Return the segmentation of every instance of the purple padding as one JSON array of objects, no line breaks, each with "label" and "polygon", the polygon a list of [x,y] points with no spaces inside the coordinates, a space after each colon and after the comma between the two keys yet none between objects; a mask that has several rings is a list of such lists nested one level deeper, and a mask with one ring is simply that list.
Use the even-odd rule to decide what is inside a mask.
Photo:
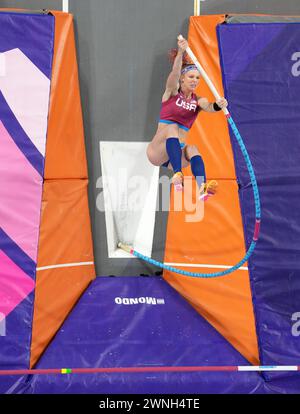
[{"label": "purple padding", "polygon": [[[249,267],[261,360],[263,365],[300,365],[300,326],[297,333],[297,323],[300,310],[300,214],[299,210],[300,188],[300,141],[299,137],[300,125],[300,78],[295,66],[295,52],[299,51],[300,37],[300,24],[269,24],[223,25],[218,27],[219,42],[225,92],[229,102],[229,109],[239,129],[249,153],[257,178],[261,198],[262,216],[261,234],[255,251],[248,263]],[[240,200],[247,247],[252,239],[255,220],[253,194],[245,162],[235,139],[231,134],[237,176],[240,183]],[[246,33],[250,42],[243,41],[243,48],[233,48],[240,40],[245,38]],[[245,66],[236,70],[250,56],[254,58]],[[266,45],[265,38],[269,30],[271,42]],[[273,373],[268,378],[287,375]],[[258,52],[253,57],[253,48]]]},{"label": "purple padding", "polygon": [[[248,263],[250,274],[254,305],[257,323],[257,332],[260,346],[261,364],[266,365],[300,365],[300,260],[300,210],[296,207],[300,198],[300,183],[288,184],[264,185],[260,187],[261,202],[263,206],[262,213],[262,222],[260,238],[255,251]],[[254,212],[254,202],[251,188],[240,189],[240,198],[247,242],[249,242],[253,234]],[[285,375],[287,374],[272,373],[272,377]]]},{"label": "purple padding", "polygon": [[[300,38],[300,24],[296,23],[284,24],[268,24],[245,24],[223,25],[218,26],[218,34],[225,93],[229,103],[229,110],[239,129],[249,153],[259,184],[272,181],[280,183],[282,177],[291,182],[300,177],[300,164],[299,160],[300,146],[299,134],[300,126],[300,76],[294,76],[297,72],[297,62],[292,59],[299,50]],[[232,136],[233,151],[235,156],[237,177],[241,185],[249,184],[249,176],[245,162],[235,138]],[[250,42],[243,41],[243,47],[239,47],[240,39],[245,39],[246,34]],[[271,41],[266,43],[266,33],[269,33]],[[245,67],[245,62],[249,61],[249,55],[254,57]],[[253,50],[260,51],[254,55]],[[262,43],[265,47],[261,48]]]},{"label": "purple padding", "polygon": [[[224,67],[224,72],[226,76],[226,81],[231,82],[237,79],[253,61],[258,56],[275,40],[281,33],[284,29],[284,26],[280,24],[259,24],[259,42],[257,41],[256,30],[256,25],[252,23],[245,23],[239,24],[233,23],[235,24],[223,25],[218,28],[222,34],[222,42],[226,42],[226,54],[224,58],[226,57],[226,67]],[[241,28],[238,38],[236,35],[237,28]],[[230,69],[227,71],[227,66]],[[245,54],[245,48],[247,52]]]},{"label": "purple padding", "polygon": [[[96,279],[82,297],[35,368],[78,367],[123,367],[225,365],[248,365],[247,361],[174,290],[160,278],[131,277],[107,278]],[[174,373],[96,374],[63,376],[59,375],[34,376],[21,391],[28,393],[243,393],[264,392],[264,384],[258,373]],[[126,304],[131,300],[139,300],[138,304]],[[141,303],[147,299],[157,304]]]},{"label": "purple padding", "polygon": [[0,250],[0,261],[1,265],[0,278],[0,284],[1,288],[0,293],[0,322],[10,313],[11,313],[22,300],[27,297],[30,292],[34,289],[34,281],[27,275],[6,255]]},{"label": "purple padding", "polygon": [[0,146],[1,146],[0,159],[0,227],[35,263],[37,259],[37,246],[39,231],[39,222],[41,206],[42,188],[43,180],[24,155],[16,145],[13,139],[0,120]]},{"label": "purple padding", "polygon": [[[0,336],[0,370],[13,369],[27,369],[29,366],[30,341],[31,335],[32,306],[34,297],[34,293],[32,291],[19,305],[17,308],[6,317],[6,336]],[[7,393],[13,393],[20,379],[20,377],[12,376],[10,377],[0,377],[0,394]],[[26,377],[23,377],[22,383],[25,381]]]},{"label": "purple padding", "polygon": [[[0,335],[0,369],[29,368],[34,289],[38,244],[43,180],[44,154],[46,139],[51,69],[52,65],[54,37],[54,17],[50,15],[41,15],[6,13],[0,12],[0,218],[0,313],[5,316],[6,333]],[[0,378],[0,393],[7,392],[17,382],[17,378]]]},{"label": "purple padding", "polygon": [[1,28],[0,35],[0,53],[6,52],[17,48],[21,50],[40,70],[44,75],[50,79],[51,75],[54,39],[53,35],[55,20],[53,16],[49,15],[43,15],[20,13],[6,12],[0,11],[0,24]]},{"label": "purple padding", "polygon": [[13,140],[15,144],[20,150],[27,160],[32,166],[40,175],[42,178],[44,169],[44,155],[42,155],[34,144],[24,131],[17,118],[8,104],[0,88],[0,110],[4,127],[10,135]]}]

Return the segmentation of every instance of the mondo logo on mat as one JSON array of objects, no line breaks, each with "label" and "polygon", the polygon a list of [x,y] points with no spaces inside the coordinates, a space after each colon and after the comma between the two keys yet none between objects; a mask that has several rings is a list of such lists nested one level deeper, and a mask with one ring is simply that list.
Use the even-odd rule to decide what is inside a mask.
[{"label": "mondo logo on mat", "polygon": [[126,298],[116,297],[115,299],[115,303],[119,305],[136,305],[140,304],[155,305],[162,305],[166,304],[164,298],[146,297]]}]

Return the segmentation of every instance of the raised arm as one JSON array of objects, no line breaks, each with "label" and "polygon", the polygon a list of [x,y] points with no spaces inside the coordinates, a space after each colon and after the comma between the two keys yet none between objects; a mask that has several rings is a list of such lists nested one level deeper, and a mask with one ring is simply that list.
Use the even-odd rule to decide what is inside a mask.
[{"label": "raised arm", "polygon": [[172,70],[169,75],[166,84],[165,92],[164,93],[163,100],[168,99],[173,93],[177,93],[179,86],[179,81],[180,79],[184,53],[188,45],[187,41],[183,38],[182,40],[178,40],[178,52],[173,64]]}]

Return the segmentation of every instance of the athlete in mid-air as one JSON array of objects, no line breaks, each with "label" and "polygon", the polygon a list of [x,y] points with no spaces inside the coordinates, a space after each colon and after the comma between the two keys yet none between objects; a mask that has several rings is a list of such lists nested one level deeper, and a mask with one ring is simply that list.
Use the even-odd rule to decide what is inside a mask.
[{"label": "athlete in mid-air", "polygon": [[195,65],[188,63],[185,51],[189,45],[183,37],[178,42],[178,49],[175,56],[172,70],[168,77],[165,90],[163,95],[160,116],[156,133],[147,148],[147,155],[149,160],[153,165],[171,168],[174,172],[172,180],[176,191],[182,191],[183,185],[183,177],[182,168],[187,167],[190,162],[192,172],[196,179],[199,187],[200,194],[199,198],[205,200],[210,196],[215,194],[218,183],[214,180],[207,182],[204,163],[196,145],[186,145],[185,141],[189,130],[192,126],[197,117],[198,113],[202,110],[209,112],[215,112],[219,111],[227,106],[227,102],[224,97],[215,102],[209,102],[206,98],[197,96],[194,92],[199,83],[200,77],[200,73]]}]

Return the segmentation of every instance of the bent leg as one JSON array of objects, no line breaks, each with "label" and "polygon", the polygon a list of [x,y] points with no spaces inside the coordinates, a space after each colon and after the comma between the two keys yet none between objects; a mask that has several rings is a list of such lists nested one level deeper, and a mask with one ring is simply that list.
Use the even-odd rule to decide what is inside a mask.
[{"label": "bent leg", "polygon": [[192,145],[188,145],[185,150],[185,156],[188,161],[190,161],[191,165],[191,169],[199,187],[200,188],[202,184],[206,182],[206,179],[205,166],[202,158],[197,147],[197,146]]},{"label": "bent leg", "polygon": [[185,153],[186,158],[190,160],[191,164],[191,168],[192,172],[196,179],[197,183],[199,187],[200,193],[199,199],[205,201],[211,196],[212,196],[216,193],[218,185],[217,181],[212,180],[206,183],[206,176],[204,163],[202,158],[199,153],[197,146],[187,146]]},{"label": "bent leg", "polygon": [[[188,161],[187,160],[184,153],[184,149],[183,148],[181,161],[182,165],[182,168],[187,168],[189,166],[190,162]],[[172,164],[171,166],[169,159],[168,161],[160,166],[165,167],[173,171]]]},{"label": "bent leg", "polygon": [[168,138],[179,138],[179,132],[177,124],[170,124],[158,132],[156,134],[153,138],[151,143],[147,146],[147,155],[149,160],[152,164],[156,166],[160,166],[164,163],[169,160],[169,156],[167,150],[166,142]]}]

